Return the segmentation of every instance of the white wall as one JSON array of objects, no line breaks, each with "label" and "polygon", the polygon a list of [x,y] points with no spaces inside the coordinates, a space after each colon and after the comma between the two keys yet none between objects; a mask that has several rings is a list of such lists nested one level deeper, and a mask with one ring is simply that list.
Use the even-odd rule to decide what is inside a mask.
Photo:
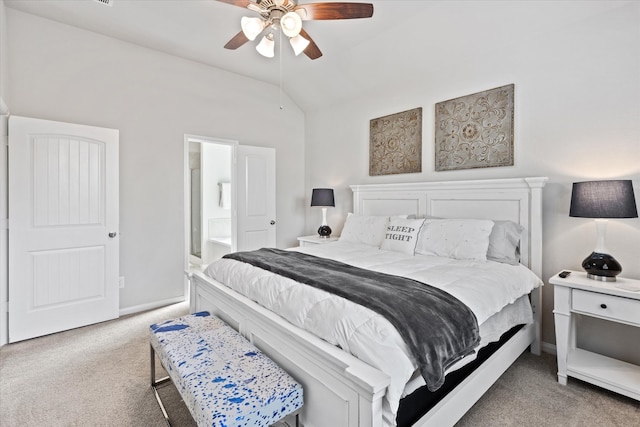
[{"label": "white wall", "polygon": [[125,277],[126,286],[120,293],[120,310],[127,312],[179,297],[183,295],[184,225],[183,165],[184,135],[188,134],[238,140],[241,144],[274,147],[277,154],[277,163],[288,166],[277,170],[277,210],[279,223],[288,225],[278,229],[277,246],[282,247],[293,246],[304,227],[304,208],[300,202],[304,197],[304,114],[286,98],[284,111],[279,109],[278,88],[216,69],[10,9],[6,9],[10,84],[7,98],[12,114],[120,129],[120,275]]},{"label": "white wall", "polygon": [[[404,63],[390,63],[383,53],[371,66],[391,67],[395,70],[371,95],[306,114],[306,195],[308,203],[312,187],[329,186],[336,189],[336,207],[328,211],[328,224],[339,234],[346,214],[352,207],[350,184],[451,180],[535,176],[549,176],[549,182],[544,191],[544,281],[561,269],[581,270],[581,263],[595,245],[595,228],[591,220],[568,217],[571,182],[583,180],[623,178],[633,180],[638,201],[640,193],[640,3],[635,3],[567,25],[550,27],[541,21],[539,34],[529,38],[519,33],[505,35],[504,44],[483,43],[483,32],[456,27],[456,21],[447,22],[447,31],[438,35],[444,37],[465,34],[469,50],[461,50],[456,63],[443,63],[428,50],[408,49]],[[515,166],[508,167],[442,172],[434,172],[434,103],[511,83],[515,83]],[[369,123],[371,119],[423,106],[423,173],[373,177],[368,176]],[[640,279],[640,219],[610,221],[608,231],[608,247],[624,268],[623,275]],[[553,286],[544,287],[543,341],[554,343],[553,315]],[[478,9],[477,14],[496,21],[481,21],[483,26],[496,26],[509,17],[501,16],[500,7],[490,11]],[[306,231],[311,234],[319,222],[319,212],[307,207]],[[398,47],[388,45],[383,34],[380,40],[381,53]],[[488,5],[465,3],[467,7],[484,8]],[[424,44],[430,41],[428,27],[425,28]],[[440,7],[456,7],[455,1]],[[415,68],[423,69],[424,73],[411,72]]]}]

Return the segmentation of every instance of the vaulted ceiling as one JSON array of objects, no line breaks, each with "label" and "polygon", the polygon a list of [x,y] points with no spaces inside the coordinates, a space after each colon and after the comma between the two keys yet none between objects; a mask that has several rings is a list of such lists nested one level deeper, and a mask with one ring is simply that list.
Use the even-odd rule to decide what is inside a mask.
[{"label": "vaulted ceiling", "polygon": [[[253,78],[275,85],[282,83],[284,91],[305,111],[326,107],[376,90],[381,85],[394,86],[400,80],[427,78],[432,67],[451,67],[472,66],[473,58],[488,49],[513,49],[519,40],[529,39],[545,31],[559,28],[630,2],[626,1],[528,1],[374,0],[374,16],[368,19],[325,21],[305,21],[303,26],[324,53],[320,59],[312,60],[303,55],[295,57],[288,45],[283,47],[281,56],[277,45],[275,58],[263,58],[254,50],[258,40],[248,43],[236,50],[223,49],[224,44],[240,30],[241,16],[255,16],[254,12],[213,0],[111,0],[111,7],[96,0],[5,0],[6,7],[12,8]],[[298,3],[315,2],[302,0]]]}]

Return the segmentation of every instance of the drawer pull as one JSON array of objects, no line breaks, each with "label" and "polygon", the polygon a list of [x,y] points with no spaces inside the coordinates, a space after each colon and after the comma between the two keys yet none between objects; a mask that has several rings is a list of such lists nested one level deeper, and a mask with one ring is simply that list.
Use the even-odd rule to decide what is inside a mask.
[{"label": "drawer pull", "polygon": [[603,303],[604,304],[600,304],[600,306],[602,309],[606,309],[607,307],[607,305]]}]

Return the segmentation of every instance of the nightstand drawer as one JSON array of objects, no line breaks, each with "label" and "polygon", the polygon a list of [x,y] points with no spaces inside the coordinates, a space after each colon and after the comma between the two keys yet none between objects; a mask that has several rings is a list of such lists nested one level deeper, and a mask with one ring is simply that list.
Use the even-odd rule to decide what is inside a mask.
[{"label": "nightstand drawer", "polygon": [[572,310],[610,319],[633,324],[640,325],[640,301],[626,298],[586,291],[574,289],[572,291]]}]

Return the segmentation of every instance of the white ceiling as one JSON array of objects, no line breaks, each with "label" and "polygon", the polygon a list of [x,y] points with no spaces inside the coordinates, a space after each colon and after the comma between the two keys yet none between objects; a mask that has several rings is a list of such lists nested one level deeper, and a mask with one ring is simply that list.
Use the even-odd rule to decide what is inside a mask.
[{"label": "white ceiling", "polygon": [[[482,49],[499,49],[515,46],[518,40],[530,38],[541,32],[560,27],[633,1],[532,1],[374,0],[374,16],[369,19],[326,21],[306,21],[303,26],[323,52],[323,57],[313,61],[302,55],[295,57],[287,43],[282,47],[282,79],[284,91],[305,111],[329,106],[374,90],[380,84],[393,84],[394,78],[414,78],[428,71],[430,67],[468,63]],[[5,0],[5,6],[226,70],[276,85],[280,82],[280,57],[276,46],[276,58],[266,59],[253,49],[258,40],[248,43],[234,51],[223,49],[224,44],[241,29],[239,24],[241,16],[257,16],[254,12],[214,0],[112,0],[112,6],[106,6],[95,0]]]}]

